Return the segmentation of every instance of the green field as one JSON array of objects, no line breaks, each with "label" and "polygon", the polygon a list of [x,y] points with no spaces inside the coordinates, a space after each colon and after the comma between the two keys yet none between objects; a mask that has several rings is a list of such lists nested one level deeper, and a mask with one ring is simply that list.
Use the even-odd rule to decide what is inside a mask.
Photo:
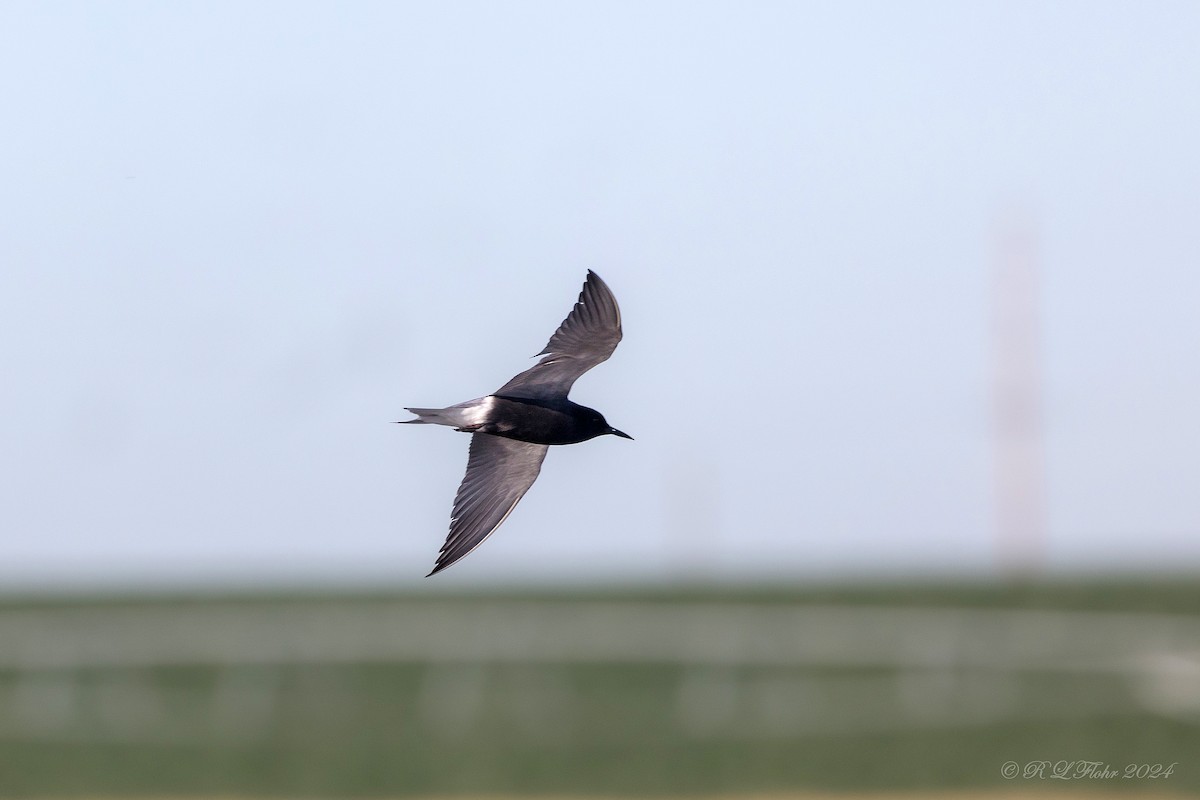
[{"label": "green field", "polygon": [[[1181,794],[1200,791],[1200,583],[1193,581],[1110,581],[1002,585],[919,585],[736,589],[616,590],[448,594],[354,594],[6,599],[0,603],[0,795],[10,797],[245,795],[304,797],[563,794],[630,797],[789,791],[982,790]],[[1009,763],[1098,761],[1121,777],[1063,779],[1002,777],[1002,765]],[[1169,776],[1137,778],[1159,763]]]}]

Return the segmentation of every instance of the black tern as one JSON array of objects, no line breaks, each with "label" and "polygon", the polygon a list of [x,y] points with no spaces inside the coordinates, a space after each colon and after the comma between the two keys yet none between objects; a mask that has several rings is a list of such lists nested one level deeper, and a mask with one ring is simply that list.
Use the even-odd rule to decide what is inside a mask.
[{"label": "black tern", "polygon": [[550,445],[576,444],[606,434],[630,439],[634,438],[610,426],[601,413],[567,399],[573,383],[585,372],[609,358],[622,338],[620,311],[613,293],[597,274],[589,270],[577,303],[538,356],[544,356],[537,364],[513,378],[495,393],[444,408],[405,408],[419,417],[405,423],[447,425],[472,434],[466,473],[454,500],[449,533],[429,577],[468,555],[500,526],[535,481]]}]

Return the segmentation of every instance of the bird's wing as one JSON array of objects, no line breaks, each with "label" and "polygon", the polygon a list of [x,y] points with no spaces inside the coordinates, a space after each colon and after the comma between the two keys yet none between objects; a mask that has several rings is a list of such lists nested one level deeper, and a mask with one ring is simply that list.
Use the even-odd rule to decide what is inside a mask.
[{"label": "bird's wing", "polygon": [[472,436],[466,473],[455,498],[449,534],[441,550],[431,575],[443,570],[468,554],[500,526],[537,478],[549,446],[518,441],[487,434],[477,433]]},{"label": "bird's wing", "polygon": [[597,274],[589,271],[578,301],[539,355],[545,356],[533,367],[516,376],[494,394],[506,396],[533,399],[565,398],[574,383],[583,373],[609,358],[622,338],[620,311],[614,295]]}]

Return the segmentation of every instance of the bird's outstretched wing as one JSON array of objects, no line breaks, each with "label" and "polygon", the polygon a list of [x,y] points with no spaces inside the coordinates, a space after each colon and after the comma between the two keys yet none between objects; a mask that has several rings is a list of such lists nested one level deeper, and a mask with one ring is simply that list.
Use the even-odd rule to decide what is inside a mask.
[{"label": "bird's outstretched wing", "polygon": [[477,433],[472,435],[467,470],[454,501],[450,531],[430,576],[443,570],[468,554],[500,526],[537,478],[549,446],[508,439],[488,434]]},{"label": "bird's outstretched wing", "polygon": [[595,272],[589,271],[578,301],[539,355],[545,356],[538,364],[516,376],[497,391],[497,395],[533,399],[552,399],[565,398],[574,383],[583,373],[609,358],[622,338],[620,311],[613,293]]}]

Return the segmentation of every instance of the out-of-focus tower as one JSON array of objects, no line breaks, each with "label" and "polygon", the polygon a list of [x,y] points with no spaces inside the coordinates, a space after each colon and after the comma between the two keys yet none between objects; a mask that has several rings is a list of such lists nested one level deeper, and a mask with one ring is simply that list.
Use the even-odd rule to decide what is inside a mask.
[{"label": "out-of-focus tower", "polygon": [[993,347],[994,353],[993,398],[995,449],[995,493],[997,554],[1002,571],[1014,576],[1027,576],[1039,571],[1045,551],[1045,506],[1038,266],[1036,237],[1028,220],[1009,219],[998,225],[994,271]]}]

